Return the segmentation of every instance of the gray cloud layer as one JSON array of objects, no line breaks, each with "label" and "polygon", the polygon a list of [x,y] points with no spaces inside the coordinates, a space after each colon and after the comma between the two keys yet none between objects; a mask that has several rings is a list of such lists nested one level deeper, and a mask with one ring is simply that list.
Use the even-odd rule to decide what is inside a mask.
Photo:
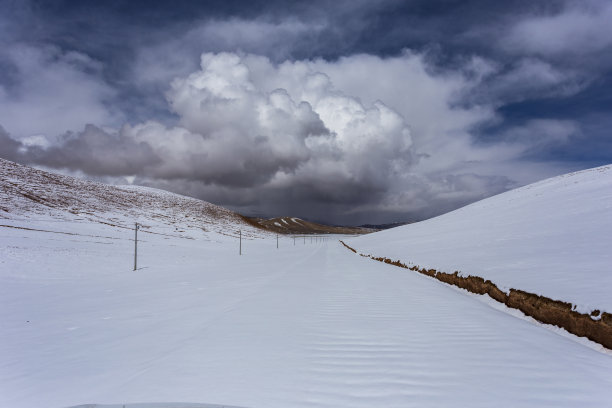
[{"label": "gray cloud layer", "polygon": [[[98,60],[84,52],[22,39],[13,25],[0,20],[0,33],[6,34],[0,64],[6,68],[0,78],[0,156],[26,163],[119,182],[128,180],[195,196],[249,213],[294,215],[339,223],[387,222],[427,217],[531,181],[577,168],[575,164],[538,159],[549,152],[589,140],[580,123],[568,118],[533,117],[507,124],[498,108],[535,99],[569,98],[585,90],[612,61],[595,56],[610,49],[608,25],[601,21],[612,9],[604,2],[564,3],[552,10],[505,19],[500,29],[492,26],[466,32],[452,41],[478,43],[495,33],[500,45],[484,55],[471,51],[442,64],[437,49],[405,49],[385,57],[363,52],[335,58],[291,58],[311,47],[320,50],[333,43],[344,44],[356,27],[352,24],[330,35],[334,22],[346,5],[339,5],[329,17],[316,13],[310,16],[208,18],[134,49],[129,67],[121,76],[112,77],[108,61]],[[366,4],[352,9],[353,23],[367,25],[366,14],[373,11]],[[584,70],[571,58],[597,61]],[[317,44],[325,36],[332,38],[329,43]],[[126,99],[123,86],[132,90]]]},{"label": "gray cloud layer", "polygon": [[[512,143],[490,146],[475,146],[467,130],[477,124],[494,118],[494,113],[485,107],[458,108],[452,105],[455,95],[476,85],[462,75],[432,75],[421,56],[410,53],[387,59],[366,55],[347,57],[335,62],[315,61],[288,61],[275,65],[268,58],[248,54],[202,54],[200,69],[171,83],[167,96],[169,107],[179,118],[176,127],[153,121],[124,126],[115,132],[87,124],[81,132],[64,134],[55,144],[42,144],[34,140],[17,148],[12,143],[13,158],[45,166],[79,171],[98,176],[134,176],[141,182],[189,192],[251,211],[298,212],[329,220],[356,221],[373,212],[428,214],[443,208],[450,208],[507,188],[512,184],[508,178],[493,174],[483,174],[482,168],[516,159],[533,144],[516,136]],[[565,123],[539,123],[541,137],[556,140],[566,138]],[[439,203],[432,212],[431,203]]]}]

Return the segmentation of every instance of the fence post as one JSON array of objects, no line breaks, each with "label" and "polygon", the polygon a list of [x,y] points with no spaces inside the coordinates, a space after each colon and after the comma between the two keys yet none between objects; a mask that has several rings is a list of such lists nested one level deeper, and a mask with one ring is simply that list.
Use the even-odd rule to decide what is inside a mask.
[{"label": "fence post", "polygon": [[241,230],[239,230],[239,255],[241,255]]},{"label": "fence post", "polygon": [[278,244],[279,246],[278,240],[279,242],[279,236],[277,232],[276,246],[278,250]]},{"label": "fence post", "polygon": [[135,237],[134,241],[135,245],[134,250],[134,269],[132,270],[136,271],[137,269],[137,232],[139,228],[139,227],[138,223],[135,223]]}]

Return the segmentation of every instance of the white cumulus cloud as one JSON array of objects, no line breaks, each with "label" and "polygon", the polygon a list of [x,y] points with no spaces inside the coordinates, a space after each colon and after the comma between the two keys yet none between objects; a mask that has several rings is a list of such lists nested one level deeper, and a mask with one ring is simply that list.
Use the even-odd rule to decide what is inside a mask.
[{"label": "white cumulus cloud", "polygon": [[[546,131],[546,140],[562,141],[567,123],[536,122],[507,136],[513,143],[475,144],[470,128],[495,118],[492,108],[486,105],[461,106],[456,100],[478,85],[478,80],[462,71],[451,73],[432,73],[422,56],[407,52],[391,59],[358,54],[335,61],[317,60],[274,62],[263,56],[234,53],[204,53],[198,70],[172,80],[166,95],[169,108],[178,118],[173,126],[153,120],[135,124],[127,124],[116,130],[87,124],[82,132],[68,132],[52,145],[33,143],[7,148],[10,155],[22,161],[99,176],[128,177],[136,183],[152,185],[199,197],[244,211],[296,215],[344,222],[389,221],[395,214],[419,217],[431,215],[506,189],[513,185],[514,161],[539,144],[528,138],[529,131]],[[542,169],[529,173],[527,165],[522,167],[521,182],[541,177]],[[381,218],[369,218],[377,211]]]}]

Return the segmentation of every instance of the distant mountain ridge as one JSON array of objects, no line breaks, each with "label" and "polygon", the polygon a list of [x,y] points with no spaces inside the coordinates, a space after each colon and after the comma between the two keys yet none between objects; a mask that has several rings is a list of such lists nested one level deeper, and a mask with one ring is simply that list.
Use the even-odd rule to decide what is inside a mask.
[{"label": "distant mountain ridge", "polygon": [[338,226],[332,226],[308,221],[295,217],[278,217],[269,219],[253,217],[244,217],[247,221],[268,231],[284,234],[364,234],[376,231],[370,228]]},{"label": "distant mountain ridge", "polygon": [[412,222],[395,222],[397,223],[376,224],[368,224],[360,225],[359,227],[363,228],[379,230],[384,230],[409,224]]}]

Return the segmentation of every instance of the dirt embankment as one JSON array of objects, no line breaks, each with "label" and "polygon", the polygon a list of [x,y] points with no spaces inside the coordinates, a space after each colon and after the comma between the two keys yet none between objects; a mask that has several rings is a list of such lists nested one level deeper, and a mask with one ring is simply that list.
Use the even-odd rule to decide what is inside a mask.
[{"label": "dirt embankment", "polygon": [[387,258],[358,253],[355,249],[340,241],[346,248],[360,255],[377,261],[412,270],[477,294],[487,294],[492,298],[512,308],[517,309],[543,323],[555,325],[562,328],[575,335],[587,338],[602,345],[608,349],[612,349],[612,314],[595,310],[589,315],[580,313],[574,310],[571,303],[555,300],[542,296],[512,288],[506,293],[498,288],[494,283],[477,276],[459,276],[457,271],[451,274],[431,269],[420,268],[416,266],[409,266],[399,261],[394,261]]}]

